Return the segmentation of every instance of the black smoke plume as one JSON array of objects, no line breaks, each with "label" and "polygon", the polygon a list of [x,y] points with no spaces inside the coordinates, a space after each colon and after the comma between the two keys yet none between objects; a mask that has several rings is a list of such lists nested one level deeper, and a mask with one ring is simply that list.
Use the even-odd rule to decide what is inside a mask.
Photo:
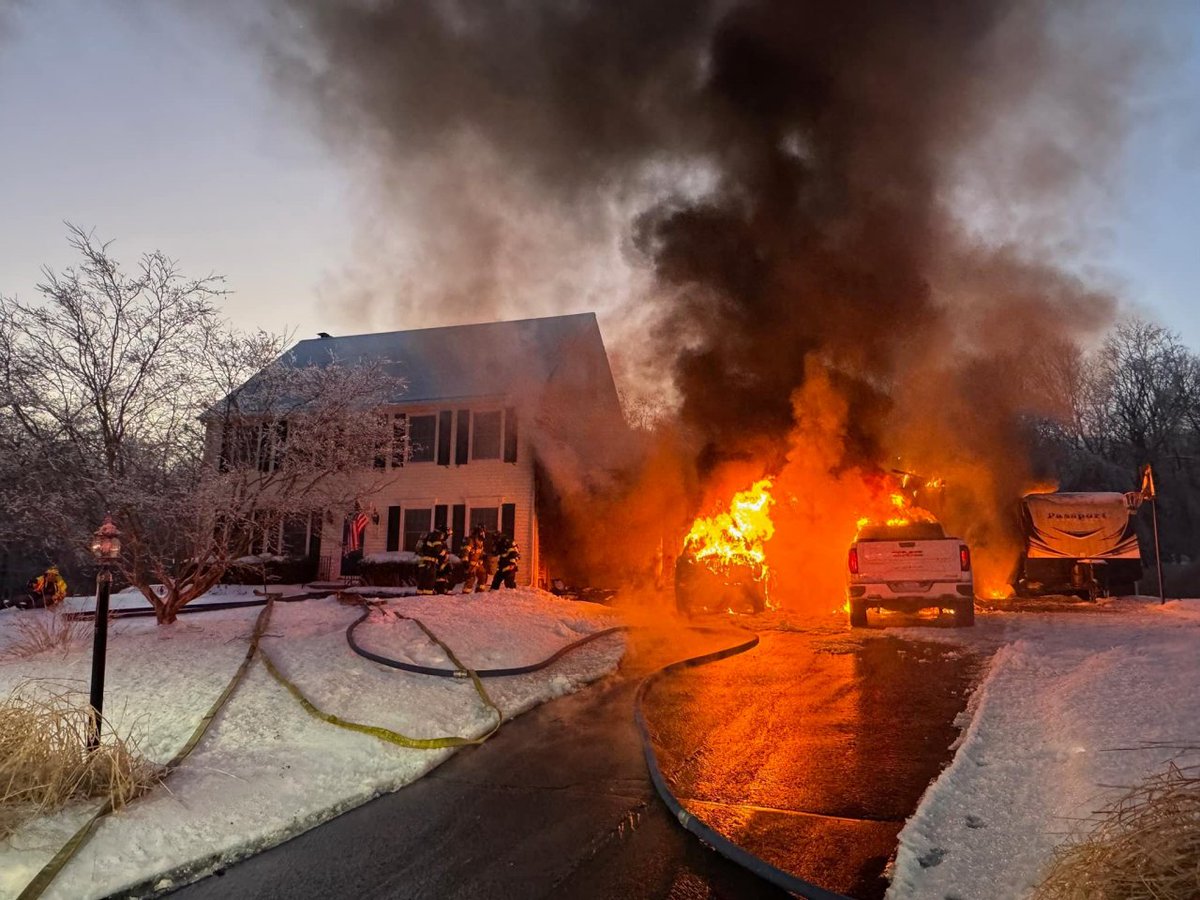
[{"label": "black smoke plume", "polygon": [[686,437],[705,467],[748,454],[777,469],[796,448],[797,392],[816,365],[845,402],[834,469],[853,465],[950,467],[977,462],[993,474],[979,502],[1000,503],[1028,476],[1020,421],[1029,414],[1053,414],[1059,399],[1037,378],[1038,362],[1106,325],[1115,301],[1070,273],[1071,249],[1092,236],[1071,214],[1088,203],[1117,155],[1147,45],[1117,4],[1040,0],[860,0],[854,3],[793,0],[278,0],[268,41],[280,80],[314,111],[325,134],[386,190],[397,229],[422,250],[404,260],[412,278],[370,301],[394,309],[392,324],[577,308],[579,294],[542,290],[546,272],[578,268],[578,258],[558,259],[560,235],[594,251],[597,268],[626,267],[623,292],[606,307],[611,350],[632,372],[664,375]]}]

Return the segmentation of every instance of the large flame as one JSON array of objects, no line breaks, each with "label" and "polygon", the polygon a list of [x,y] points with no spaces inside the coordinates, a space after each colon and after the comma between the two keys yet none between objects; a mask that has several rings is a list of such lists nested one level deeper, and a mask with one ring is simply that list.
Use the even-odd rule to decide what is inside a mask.
[{"label": "large flame", "polygon": [[[906,525],[916,522],[936,522],[937,518],[927,510],[915,505],[916,490],[907,490],[902,484],[893,484],[889,478],[886,490],[880,492],[872,498],[871,509],[863,511],[855,523],[858,531],[871,524],[882,524],[893,527]],[[928,484],[940,485],[939,481],[933,480]]]},{"label": "large flame", "polygon": [[744,567],[766,586],[769,574],[766,558],[765,544],[774,534],[775,528],[769,512],[775,501],[771,494],[772,480],[764,477],[749,488],[734,495],[727,510],[708,516],[697,517],[684,540],[684,551],[716,573],[726,574],[735,567]]}]

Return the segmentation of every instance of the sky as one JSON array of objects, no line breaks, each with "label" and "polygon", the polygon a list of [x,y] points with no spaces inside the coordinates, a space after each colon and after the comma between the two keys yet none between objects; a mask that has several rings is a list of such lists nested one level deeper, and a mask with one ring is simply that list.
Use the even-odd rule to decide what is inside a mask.
[{"label": "sky", "polygon": [[[361,246],[355,246],[357,218],[367,215],[363,183],[325,145],[294,103],[280,101],[255,49],[212,21],[186,13],[179,4],[64,0],[0,0],[0,293],[32,300],[42,265],[59,268],[71,260],[64,221],[93,229],[97,238],[114,240],[113,253],[128,264],[145,250],[162,249],[190,275],[221,273],[231,291],[223,310],[237,327],[295,331],[298,337],[363,330],[335,299]],[[1170,0],[1145,0],[1169,37],[1156,76],[1137,105],[1139,114],[1114,184],[1104,186],[1114,201],[1093,229],[1099,237],[1078,265],[1118,288],[1125,305],[1176,330],[1191,347],[1200,349],[1200,319],[1195,296],[1200,270],[1200,72],[1200,5]]]}]

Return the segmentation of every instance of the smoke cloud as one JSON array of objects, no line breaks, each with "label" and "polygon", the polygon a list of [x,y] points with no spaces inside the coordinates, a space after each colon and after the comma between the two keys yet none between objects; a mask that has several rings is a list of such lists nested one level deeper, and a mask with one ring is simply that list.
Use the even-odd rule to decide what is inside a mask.
[{"label": "smoke cloud", "polygon": [[[778,474],[797,511],[807,496],[857,497],[878,474],[896,466],[946,478],[942,516],[982,545],[1004,543],[1002,515],[1031,477],[1022,425],[1030,415],[1053,415],[1058,401],[1037,376],[1046,360],[1106,326],[1116,300],[1071,274],[1071,254],[1093,236],[1077,211],[1102,209],[1104,176],[1118,154],[1148,44],[1115,5],[1043,0],[865,0],[852,4],[787,0],[665,0],[653,3],[562,0],[276,0],[267,43],[280,81],[364,175],[374,201],[363,239],[375,260],[350,296],[360,318],[394,326],[599,308],[627,391],[669,406],[700,479],[734,460]],[[824,518],[818,508],[779,528],[778,542],[805,542]]]}]

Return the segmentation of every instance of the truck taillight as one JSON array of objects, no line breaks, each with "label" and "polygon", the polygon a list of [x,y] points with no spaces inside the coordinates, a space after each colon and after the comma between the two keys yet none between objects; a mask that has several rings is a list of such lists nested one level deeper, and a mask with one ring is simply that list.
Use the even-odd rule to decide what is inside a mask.
[{"label": "truck taillight", "polygon": [[850,573],[855,575],[859,574],[859,562],[858,551],[856,547],[852,547],[849,551],[848,560],[848,565]]},{"label": "truck taillight", "polygon": [[960,546],[960,565],[962,572],[970,571],[971,565],[970,550],[965,544]]}]

